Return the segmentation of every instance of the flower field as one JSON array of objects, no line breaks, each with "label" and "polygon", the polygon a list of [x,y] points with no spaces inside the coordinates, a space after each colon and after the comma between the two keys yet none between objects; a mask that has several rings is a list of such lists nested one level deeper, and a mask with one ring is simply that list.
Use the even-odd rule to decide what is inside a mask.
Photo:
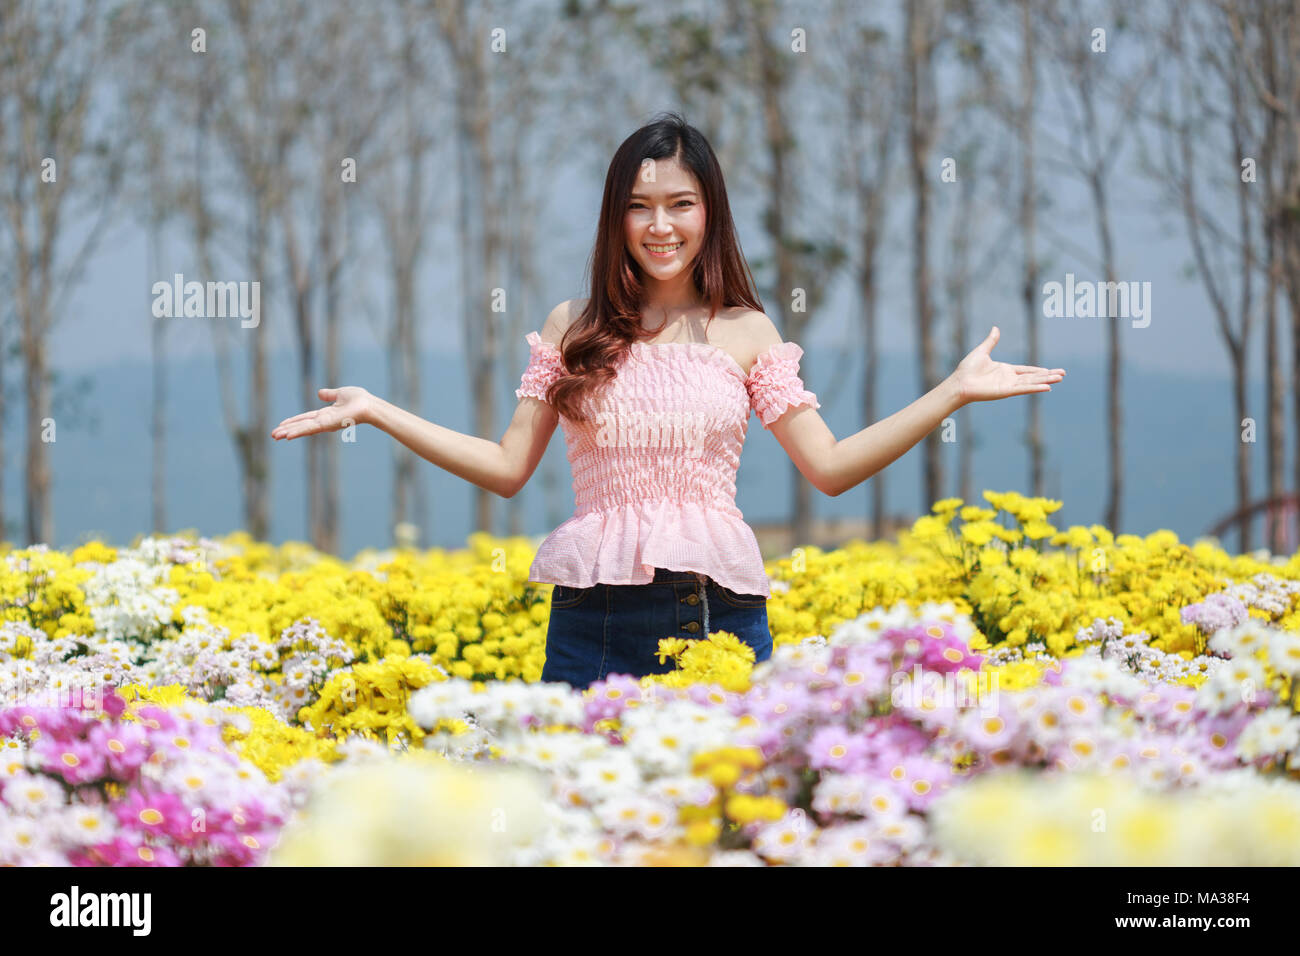
[{"label": "flower field", "polygon": [[275,548],[246,538],[145,538],[128,550],[90,542],[68,554],[41,547],[3,551],[0,577],[0,864],[90,866],[440,864],[587,865],[1300,865],[1300,721],[1295,683],[1300,671],[1300,555],[1263,561],[1158,531],[1143,537],[1050,522],[1060,502],[985,491],[986,506],[942,500],[896,542],[853,543],[831,552],[808,548],[769,563],[774,657],[755,666],[751,649],[730,634],[660,643],[676,670],[640,680],[615,674],[582,693],[540,682],[551,587],[526,581],[533,553],[528,540],[472,536],[465,551],[363,553],[349,565],[294,543]]}]

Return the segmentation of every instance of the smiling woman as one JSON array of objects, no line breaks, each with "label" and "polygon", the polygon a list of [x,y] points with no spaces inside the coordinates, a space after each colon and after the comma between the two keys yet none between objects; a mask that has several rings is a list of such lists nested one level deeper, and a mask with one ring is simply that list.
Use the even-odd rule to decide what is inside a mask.
[{"label": "smiling woman", "polygon": [[557,305],[539,331],[527,333],[530,358],[515,395],[520,401],[500,442],[453,432],[353,387],[320,390],[335,405],[284,420],[272,433],[277,440],[333,430],[351,423],[371,423],[438,466],[509,498],[531,478],[557,426],[562,424],[572,475],[576,511],[539,546],[528,577],[554,586],[542,679],[583,687],[614,674],[646,675],[672,669],[658,654],[661,639],[698,640],[720,630],[740,639],[727,644],[763,663],[773,651],[766,606],[771,589],[756,538],[735,503],[737,470],[751,412],[776,437],[804,477],[829,496],[851,489],[898,458],[967,402],[1047,391],[1065,372],[996,362],[988,355],[999,335],[996,327],[947,379],[905,409],[840,441],[817,413],[820,403],[799,377],[800,345],[785,341],[763,310],[737,238],[722,172],[708,140],[678,114],[668,114],[635,131],[619,146],[608,168],[590,270],[590,297]]},{"label": "smiling woman", "polygon": [[[704,217],[698,194],[692,189],[680,189],[670,193],[665,201],[643,192],[633,192],[626,223],[631,243],[638,241],[649,251],[651,264],[678,259],[689,261],[695,250],[687,241],[693,236],[697,237],[703,231]],[[689,175],[674,159],[664,163],[665,172],[670,184],[685,180]]]},{"label": "smiling woman", "polygon": [[556,308],[540,333],[530,333],[531,359],[516,393],[522,402],[542,402],[539,413],[563,423],[574,480],[576,513],[542,542],[529,578],[554,584],[543,679],[584,687],[613,673],[644,675],[673,669],[657,652],[661,638],[702,639],[714,631],[728,631],[764,662],[773,649],[765,606],[770,590],[757,542],[735,503],[735,475],[751,409],[762,408],[765,427],[792,405],[818,406],[797,377],[798,346],[771,338],[761,355],[762,322],[771,330],[738,245],[721,170],[707,140],[675,114],[639,129],[618,148],[607,173],[592,269],[591,297]]},{"label": "smiling woman", "polygon": [[[708,140],[678,114],[669,114],[635,132],[617,149],[607,172],[591,269],[592,293],[576,322],[565,322],[564,361],[576,374],[562,378],[550,399],[560,415],[582,421],[584,401],[608,386],[636,342],[678,340],[710,343],[711,322],[722,314],[763,311],[751,274],[741,253],[723,174]],[[739,323],[730,322],[715,343],[742,363],[754,359]]]}]

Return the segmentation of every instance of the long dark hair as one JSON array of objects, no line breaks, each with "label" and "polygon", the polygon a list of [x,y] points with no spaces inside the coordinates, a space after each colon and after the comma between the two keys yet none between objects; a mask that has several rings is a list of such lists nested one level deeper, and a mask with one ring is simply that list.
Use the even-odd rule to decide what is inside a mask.
[{"label": "long dark hair", "polygon": [[709,322],[720,309],[741,306],[763,311],[751,272],[740,250],[721,168],[707,139],[677,112],[663,113],[625,139],[616,152],[607,171],[595,245],[588,263],[591,293],[585,309],[565,332],[559,347],[567,373],[556,380],[548,391],[548,399],[558,412],[574,420],[585,421],[584,403],[587,396],[616,378],[616,370],[636,340],[652,336],[641,328],[640,314],[645,289],[641,267],[627,251],[624,224],[629,198],[644,160],[674,159],[695,176],[702,190],[706,221],[704,241],[692,265],[692,279],[710,308]]}]

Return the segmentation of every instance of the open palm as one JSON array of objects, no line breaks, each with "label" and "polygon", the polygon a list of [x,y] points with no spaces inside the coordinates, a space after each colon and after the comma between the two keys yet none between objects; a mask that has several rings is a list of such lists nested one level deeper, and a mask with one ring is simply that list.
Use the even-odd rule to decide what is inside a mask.
[{"label": "open palm", "polygon": [[305,412],[282,421],[271,433],[273,439],[288,439],[337,430],[350,425],[363,423],[374,399],[365,388],[350,386],[336,388],[319,388],[318,395],[322,400],[333,401],[332,405],[313,411]]},{"label": "open palm", "polygon": [[990,351],[1001,336],[995,325],[987,338],[964,358],[953,373],[953,377],[960,390],[963,403],[994,400],[1024,394],[1051,391],[1050,384],[1060,382],[1066,373],[1064,369],[1050,369],[1034,366],[1008,364],[991,359]]}]

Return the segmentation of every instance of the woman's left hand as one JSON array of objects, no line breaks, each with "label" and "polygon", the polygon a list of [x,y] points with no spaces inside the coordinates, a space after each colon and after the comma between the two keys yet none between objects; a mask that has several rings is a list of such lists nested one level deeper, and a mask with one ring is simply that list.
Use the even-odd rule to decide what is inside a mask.
[{"label": "woman's left hand", "polygon": [[987,338],[964,358],[950,377],[957,387],[962,404],[999,399],[1019,395],[1051,391],[1050,384],[1060,382],[1066,373],[1064,369],[1047,369],[1041,367],[1009,364],[992,360],[989,354],[1001,335],[995,325]]}]

